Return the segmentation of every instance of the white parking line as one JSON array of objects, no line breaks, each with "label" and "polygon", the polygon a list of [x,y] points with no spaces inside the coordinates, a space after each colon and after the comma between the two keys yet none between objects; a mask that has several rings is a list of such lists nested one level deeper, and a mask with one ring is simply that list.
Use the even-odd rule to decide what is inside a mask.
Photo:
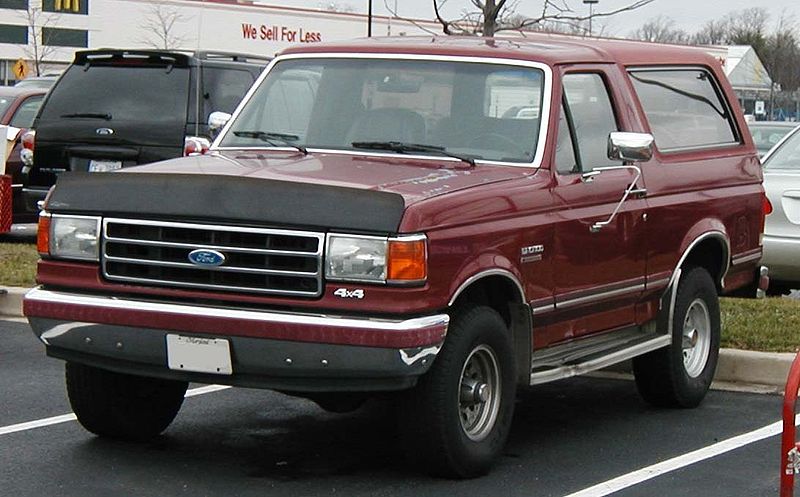
[{"label": "white parking line", "polygon": [[[750,432],[730,438],[706,447],[663,461],[640,469],[571,494],[564,497],[603,497],[665,474],[717,456],[750,444],[778,435],[782,432],[782,422],[779,421]],[[795,425],[800,424],[800,414],[795,417]]]},{"label": "white parking line", "polygon": [[[62,415],[0,427],[0,435],[4,435],[33,429],[47,426],[69,422],[77,420],[76,414],[71,413]],[[220,385],[207,385],[209,386],[200,387],[188,390],[184,396],[187,398],[212,393],[231,388],[230,386]]]}]

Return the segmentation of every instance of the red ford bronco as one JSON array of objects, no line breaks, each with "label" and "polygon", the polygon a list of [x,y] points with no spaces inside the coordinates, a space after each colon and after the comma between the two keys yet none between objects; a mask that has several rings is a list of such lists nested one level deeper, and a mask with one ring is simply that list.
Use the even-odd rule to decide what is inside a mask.
[{"label": "red ford bronco", "polygon": [[487,472],[509,434],[517,387],[562,379],[632,359],[637,387],[646,401],[659,406],[691,407],[700,404],[714,376],[720,340],[718,295],[766,286],[766,271],[757,267],[766,210],[759,160],[736,99],[716,60],[697,49],[623,41],[578,40],[541,35],[526,39],[402,38],[308,45],[287,50],[267,68],[222,130],[208,155],[181,158],[110,173],[64,173],[48,197],[39,225],[39,286],[25,297],[24,310],[49,355],[66,361],[67,394],[81,424],[96,435],[138,440],[160,434],[178,413],[189,381],[266,388],[310,398],[329,410],[350,410],[370,396],[396,392],[403,442],[416,463],[436,474],[467,478]]}]

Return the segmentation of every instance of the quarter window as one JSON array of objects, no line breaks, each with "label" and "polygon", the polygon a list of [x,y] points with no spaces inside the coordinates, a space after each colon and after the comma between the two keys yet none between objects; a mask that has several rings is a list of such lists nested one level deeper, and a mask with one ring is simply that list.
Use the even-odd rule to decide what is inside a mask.
[{"label": "quarter window", "polygon": [[703,69],[687,68],[683,69],[649,70],[635,70],[630,72],[634,87],[650,125],[657,147],[663,151],[708,147],[739,143],[730,112],[711,73]]}]

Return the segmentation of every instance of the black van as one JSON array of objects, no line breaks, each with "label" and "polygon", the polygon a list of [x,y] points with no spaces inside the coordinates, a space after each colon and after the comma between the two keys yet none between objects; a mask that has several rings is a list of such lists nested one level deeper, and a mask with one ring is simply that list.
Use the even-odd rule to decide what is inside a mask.
[{"label": "black van", "polygon": [[212,131],[209,127],[209,115],[216,111],[231,113],[268,62],[269,58],[231,53],[112,49],[77,51],[73,62],[48,93],[33,124],[33,131],[23,138],[25,170],[24,193],[26,209],[36,213],[38,201],[43,199],[59,173],[66,171],[100,172],[202,152],[209,146]]}]

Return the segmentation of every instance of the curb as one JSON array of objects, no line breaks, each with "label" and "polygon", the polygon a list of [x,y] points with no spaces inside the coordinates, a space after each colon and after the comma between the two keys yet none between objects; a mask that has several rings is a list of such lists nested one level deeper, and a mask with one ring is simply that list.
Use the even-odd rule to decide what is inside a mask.
[{"label": "curb", "polygon": [[30,288],[14,287],[0,287],[0,316],[23,317],[22,308],[22,300],[24,295]]},{"label": "curb", "polygon": [[[732,349],[721,349],[714,383],[725,385],[726,389],[735,389],[743,385],[764,387],[762,391],[783,392],[790,367],[795,357],[795,353],[776,353],[760,352]],[[23,317],[22,310],[22,298],[29,288],[13,287],[2,287],[0,291],[0,316]],[[631,372],[630,360],[606,369],[611,374]]]}]

